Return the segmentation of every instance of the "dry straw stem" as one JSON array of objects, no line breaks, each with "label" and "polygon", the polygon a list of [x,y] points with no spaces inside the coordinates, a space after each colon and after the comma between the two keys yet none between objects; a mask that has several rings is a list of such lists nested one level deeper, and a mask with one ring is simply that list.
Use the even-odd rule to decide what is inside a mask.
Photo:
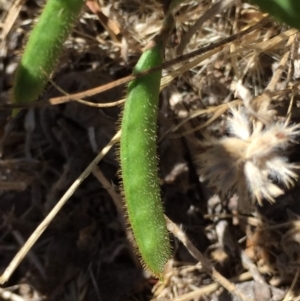
[{"label": "dry straw stem", "polygon": [[22,8],[22,6],[25,1],[26,0],[15,0],[11,2],[11,6],[3,22],[2,32],[0,38],[4,44],[6,38],[10,31]]},{"label": "dry straw stem", "polygon": [[27,301],[24,298],[16,294],[11,292],[8,290],[0,288],[0,296],[3,300],[16,301]]},{"label": "dry straw stem", "polygon": [[[220,288],[220,284],[218,283],[213,283],[206,286],[196,289],[195,290],[182,295],[174,298],[170,301],[188,301],[193,300],[197,298],[200,298],[201,296],[208,295]],[[242,274],[229,280],[229,281],[234,283],[237,282],[242,282],[253,279],[252,278],[252,276],[250,272],[246,272]],[[159,298],[155,298],[151,299],[151,301],[155,301],[160,300]]]},{"label": "dry straw stem", "polygon": [[[288,62],[288,60],[291,54],[291,49],[289,48],[287,52],[283,55],[276,70],[273,75],[271,80],[267,86],[264,93],[267,93],[275,91],[276,85],[279,81],[286,66]],[[288,40],[287,47],[292,47],[292,46],[297,38],[297,34],[295,33],[290,36]]]},{"label": "dry straw stem", "polygon": [[181,128],[185,123],[194,118],[204,115],[212,114],[212,115],[207,121],[202,124],[198,126],[181,133],[177,135],[172,135],[172,138],[178,138],[186,136],[202,129],[206,127],[223,115],[228,109],[242,104],[242,100],[236,100],[229,103],[222,104],[218,106],[208,107],[210,108],[198,110],[194,112],[183,120],[177,125],[170,129],[170,131],[174,132]]},{"label": "dry straw stem", "polygon": [[283,301],[287,301],[291,300],[295,297],[294,295],[294,291],[296,287],[297,282],[299,278],[300,268],[298,268],[295,275],[291,285],[284,298]]},{"label": "dry straw stem", "polygon": [[260,52],[264,52],[272,49],[279,46],[283,43],[288,40],[289,37],[298,33],[298,30],[294,29],[290,29],[284,32],[283,32],[268,40],[264,41],[254,44],[247,45],[243,45],[243,50],[256,50]]},{"label": "dry straw stem", "polygon": [[[225,137],[218,139],[211,137],[200,143],[200,148],[202,152],[198,157],[200,167],[199,174],[207,180],[210,186],[214,187],[222,195],[237,190],[240,200],[239,205],[250,198],[252,202],[257,201],[260,205],[264,199],[274,202],[276,197],[284,193],[283,189],[273,182],[276,181],[284,184],[287,188],[291,187],[298,176],[294,171],[299,166],[288,162],[286,154],[289,146],[294,142],[294,138],[299,135],[299,125],[288,126],[289,118],[284,122],[278,122],[274,117],[274,112],[269,109],[271,97],[280,78],[289,58],[290,49],[283,55],[276,71],[262,95],[253,100],[251,94],[242,100],[245,107],[237,109],[231,108],[231,117],[227,119],[227,126],[230,137]],[[259,51],[270,49],[288,39],[287,47],[292,45],[296,38],[294,30],[289,31],[262,44]],[[220,115],[225,112],[221,110],[213,115],[208,121],[196,129],[203,128],[216,119],[216,114]],[[278,93],[284,95],[289,89],[284,90]]]},{"label": "dry straw stem", "polygon": [[242,300],[245,301],[255,301],[249,298],[248,298],[240,291],[236,288],[235,284],[231,282],[223,276],[213,267],[209,261],[192,243],[181,229],[174,223],[169,219],[165,216],[167,223],[167,227],[170,232],[176,237],[180,240],[187,249],[191,255],[201,263],[205,271],[216,281],[227,290],[231,293],[234,294]]},{"label": "dry straw stem", "polygon": [[[238,39],[255,30],[269,22],[269,21],[266,17],[254,25],[238,33],[195,51],[178,57],[164,63],[160,66],[135,75],[130,75],[120,79],[98,87],[84,91],[72,94],[67,94],[63,96],[51,98],[47,100],[33,103],[21,104],[4,104],[0,105],[0,109],[42,107],[52,105],[58,105],[72,101],[76,101],[83,104],[96,107],[112,107],[123,103],[124,99],[109,103],[101,104],[97,104],[83,100],[83,99],[106,91],[127,83],[136,78],[141,77],[154,72],[158,70],[167,68],[178,63],[180,63],[199,55],[204,54],[200,57],[184,65],[163,78],[161,84],[161,89],[165,88],[174,79],[197,65],[214,54],[222,50],[225,45]],[[277,37],[272,44],[273,46],[287,38],[287,36],[296,33],[289,31]]]},{"label": "dry straw stem", "polygon": [[86,3],[87,7],[96,15],[97,15],[98,19],[101,24],[109,34],[113,42],[117,44],[121,42],[120,40],[121,26],[118,22],[117,20],[113,20],[105,15],[101,8],[100,3],[99,3],[95,1],[91,1],[87,0]]},{"label": "dry straw stem", "polygon": [[[120,79],[98,87],[74,94],[69,94],[59,97],[52,98],[48,100],[24,104],[4,104],[0,105],[0,109],[30,108],[33,107],[42,107],[50,105],[57,105],[75,100],[81,104],[97,107],[109,107],[118,105],[123,103],[124,99],[109,103],[101,104],[97,104],[83,100],[84,98],[98,94],[126,83],[138,77],[141,77],[154,72],[163,68],[167,68],[171,66],[202,54],[204,55],[179,68],[163,78],[161,90],[165,87],[174,79],[188,70],[198,65],[204,60],[214,54],[222,50],[223,47],[229,43],[236,40],[257,29],[269,21],[266,17],[254,25],[249,27],[242,31],[229,37],[187,54],[178,57],[164,63],[160,66],[156,68],[153,68],[145,72],[142,72],[137,75],[130,75]],[[278,43],[284,39],[280,37],[276,39]]]},{"label": "dry straw stem", "polygon": [[[54,87],[65,96],[59,97],[51,98],[45,101],[41,101],[29,104],[16,104],[0,105],[0,109],[9,108],[19,108],[42,107],[52,105],[58,105],[69,102],[75,101],[81,104],[93,107],[102,108],[117,106],[122,104],[125,102],[125,98],[113,102],[105,103],[96,103],[84,100],[78,97],[78,95],[82,95],[85,97],[92,96],[98,93],[94,93],[90,94],[91,91],[95,91],[96,88],[74,94],[70,94],[57,85],[53,80],[49,79],[49,80]],[[188,63],[173,71],[169,74],[163,77],[161,81],[161,85],[160,90],[162,90],[169,85],[172,81],[185,72],[196,66],[216,53],[218,53],[222,48],[221,46],[204,54]],[[99,93],[101,93],[118,86],[118,84],[112,88],[111,84],[114,82],[100,86],[99,89],[104,89]],[[126,79],[126,83],[128,78],[133,78],[134,80],[135,76],[131,75],[122,79]]]},{"label": "dry straw stem", "polygon": [[241,250],[241,258],[243,266],[250,272],[255,282],[268,286],[268,284],[264,278],[261,274],[258,268],[252,261],[248,256],[244,250]]},{"label": "dry straw stem", "polygon": [[[28,254],[28,258],[32,263],[33,264],[43,280],[46,280],[46,276],[45,269],[43,265],[38,257],[33,251],[29,251]],[[23,237],[20,232],[15,230],[11,230],[11,233],[20,246],[24,245],[25,241]]]},{"label": "dry straw stem", "polygon": [[124,229],[126,229],[126,225],[127,225],[125,217],[125,212],[123,204],[122,198],[113,188],[110,183],[106,178],[98,166],[94,166],[92,173],[103,186],[107,191],[111,197],[116,208],[118,213],[118,216],[122,224]]},{"label": "dry straw stem", "polygon": [[[203,109],[197,110],[193,112],[170,130],[169,132],[174,132],[180,129],[185,123],[194,118],[204,115],[213,114],[206,122],[190,130],[181,133],[177,135],[171,136],[174,138],[179,138],[193,133],[202,129],[206,127],[225,113],[230,107],[234,107],[242,104],[242,100],[236,100],[229,103]],[[293,88],[283,90],[276,92],[274,91],[276,83],[277,83],[283,71],[282,68],[286,65],[288,57],[290,52],[288,51],[282,58],[278,67],[265,91],[259,96],[254,99],[252,103],[259,108],[262,102],[268,102],[272,99],[274,99],[290,92]],[[296,38],[296,34],[298,31],[294,29],[286,31],[275,37],[267,41],[254,44],[250,46],[245,45],[244,44],[242,50],[236,49],[235,52],[229,55],[233,55],[239,53],[240,51],[252,49],[256,51],[263,52],[274,48],[288,40],[288,47]]]},{"label": "dry straw stem", "polygon": [[65,193],[55,206],[41,223],[31,235],[23,246],[20,250],[15,256],[3,273],[0,278],[0,283],[2,284],[9,280],[12,274],[30,250],[35,243],[65,204],[74,193],[81,184],[89,175],[93,170],[94,168],[117,142],[119,141],[121,135],[121,131],[118,131],[108,144],[102,150],[96,157],[87,167]]},{"label": "dry straw stem", "polygon": [[222,0],[212,5],[195,23],[184,35],[181,40],[176,50],[177,55],[181,55],[184,51],[184,49],[189,42],[193,35],[202,27],[204,23],[212,17],[219,13],[226,8],[230,7],[231,6],[237,2],[237,0]]},{"label": "dry straw stem", "polygon": [[[172,138],[179,138],[193,133],[206,127],[225,113],[228,109],[242,104],[242,100],[236,100],[229,103],[221,104],[218,106],[211,107],[194,111],[190,115],[166,132],[164,136],[172,132],[178,131],[184,124],[190,120],[203,115],[213,114],[207,121],[200,125],[191,129],[172,136]],[[288,57],[289,51],[281,60],[278,68],[264,93],[253,100],[253,105],[259,106],[262,102],[269,102],[270,99],[274,99],[290,92],[292,88],[276,92],[273,91],[278,79],[283,71],[281,67],[286,66],[286,60]],[[291,29],[265,42],[259,43],[252,46],[251,44],[252,49],[262,52],[269,50],[281,44],[289,39],[288,46],[296,37],[297,30]],[[162,88],[166,87],[172,80],[172,79],[177,77],[184,72],[198,65],[206,59],[219,52],[223,47],[219,47],[183,66],[164,77],[162,81]],[[248,49],[248,46],[242,47],[247,49]],[[240,50],[236,50],[237,54]]]},{"label": "dry straw stem", "polygon": [[[125,77],[101,86],[81,92],[60,97],[51,98],[47,103],[54,104],[59,104],[67,102],[73,100],[83,99],[90,96],[109,90],[121,85],[129,82],[136,78],[141,77],[159,70],[168,68],[178,63],[181,63],[194,57],[198,56],[215,49],[221,47],[219,50],[229,43],[230,43],[248,34],[266,24],[271,21],[267,18],[265,18],[258,22],[254,25],[247,28],[238,33],[202,48],[187,54],[178,57],[169,61],[167,61],[160,66],[148,70],[134,75],[130,75]],[[24,105],[24,108],[29,106]]]},{"label": "dry straw stem", "polygon": [[205,219],[212,219],[216,218],[221,219],[230,219],[237,218],[237,219],[245,221],[247,224],[256,227],[261,226],[261,222],[258,218],[254,217],[251,217],[239,214],[226,214],[220,213],[222,214],[206,214],[202,217]]},{"label": "dry straw stem", "polygon": [[[104,108],[116,106],[123,104],[125,102],[125,98],[119,100],[107,103],[98,103],[87,101],[82,99],[78,99],[70,100],[84,105],[92,107],[100,108]],[[64,95],[66,96],[71,95],[68,93],[58,85],[50,78],[49,81],[56,89]],[[57,105],[60,103],[52,103],[52,105]]]}]

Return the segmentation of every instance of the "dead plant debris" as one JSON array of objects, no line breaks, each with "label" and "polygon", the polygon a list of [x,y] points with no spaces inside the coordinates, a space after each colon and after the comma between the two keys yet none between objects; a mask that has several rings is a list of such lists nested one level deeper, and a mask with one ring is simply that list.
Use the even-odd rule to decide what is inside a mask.
[{"label": "dead plant debris", "polygon": [[[105,156],[91,175],[78,188],[48,227],[6,284],[0,290],[0,300],[59,300],[63,301],[76,300],[153,300],[168,301],[206,300],[221,301],[256,300],[260,301],[299,300],[300,237],[299,128],[299,35],[297,31],[271,21],[245,36],[209,53],[187,70],[176,73],[185,64],[179,63],[164,70],[165,80],[161,96],[159,122],[159,139],[160,173],[165,213],[172,222],[180,226],[183,238],[173,238],[173,257],[167,266],[164,282],[159,282],[143,271],[130,245],[131,234],[125,225],[119,193],[118,165],[114,148]],[[22,111],[14,120],[10,120],[9,102],[13,77],[27,36],[44,3],[42,0],[0,0],[0,152],[0,220],[0,268],[2,273],[23,244],[71,185],[117,132],[120,106],[105,107],[105,103],[123,100],[125,85],[84,99],[102,106],[89,106],[85,103],[72,101],[53,106],[45,106]],[[98,87],[129,75],[141,52],[160,28],[163,14],[159,1],[121,0],[98,0],[88,2],[67,42],[52,79],[55,85],[50,84],[40,100],[45,102],[49,99],[63,95],[61,91],[71,94]],[[166,56],[167,60],[175,59],[176,53],[188,53],[235,34],[253,25],[265,17],[257,8],[241,1],[227,1],[223,6],[212,0],[188,0],[176,12],[176,26],[170,38]],[[228,279],[232,295],[225,291],[219,279],[209,276],[214,270]],[[196,259],[189,253],[194,250],[202,255]]]}]

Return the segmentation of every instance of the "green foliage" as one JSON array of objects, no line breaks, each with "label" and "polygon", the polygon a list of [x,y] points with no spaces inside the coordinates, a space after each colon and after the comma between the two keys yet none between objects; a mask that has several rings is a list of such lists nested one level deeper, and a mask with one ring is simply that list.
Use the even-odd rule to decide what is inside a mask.
[{"label": "green foliage", "polygon": [[300,29],[300,1],[298,0],[250,0],[250,2],[259,6],[263,11],[267,12],[271,15],[278,20],[298,29]]}]

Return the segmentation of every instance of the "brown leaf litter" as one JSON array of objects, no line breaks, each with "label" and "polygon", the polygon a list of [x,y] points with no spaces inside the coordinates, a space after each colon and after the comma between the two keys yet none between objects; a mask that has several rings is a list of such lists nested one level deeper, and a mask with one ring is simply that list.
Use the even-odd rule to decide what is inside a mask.
[{"label": "brown leaf litter", "polygon": [[[173,239],[173,257],[166,268],[165,281],[161,283],[143,271],[132,250],[130,230],[126,228],[120,203],[117,172],[119,167],[112,149],[98,165],[98,169],[84,181],[48,227],[9,280],[0,290],[0,300],[212,300],[217,301],[238,300],[237,291],[246,300],[299,300],[299,265],[300,259],[299,218],[300,214],[298,168],[300,160],[298,147],[299,101],[298,90],[299,68],[299,38],[296,30],[271,22],[208,55],[187,71],[179,73],[175,79],[165,78],[167,87],[162,91],[160,101],[158,153],[160,157],[160,176],[165,213],[171,221],[180,226],[182,237]],[[63,95],[55,86],[70,94],[87,90],[128,76],[142,51],[160,28],[163,14],[159,1],[119,0],[89,1],[67,42],[53,77],[54,85],[50,84],[42,97],[40,107],[22,111],[15,120],[9,120],[9,93],[17,63],[28,33],[45,1],[0,1],[0,107],[7,109],[0,112],[1,152],[0,168],[1,272],[5,270],[12,258],[64,193],[115,134],[120,107],[95,107],[73,101],[50,106],[47,99]],[[176,26],[171,35],[166,55],[167,61],[176,57],[176,48],[189,31],[188,37],[182,42],[184,54],[237,33],[265,17],[255,7],[240,1],[228,1],[226,8],[215,11],[218,1],[185,1],[176,12]],[[125,90],[124,85],[100,94],[91,96],[82,100],[98,104],[122,100]],[[228,280],[233,290],[230,295],[222,286],[219,278],[211,278],[205,262]],[[185,64],[178,63],[164,70],[164,76],[172,75]],[[190,250],[195,250],[199,257],[190,255]],[[202,15],[207,16],[197,23]]]}]

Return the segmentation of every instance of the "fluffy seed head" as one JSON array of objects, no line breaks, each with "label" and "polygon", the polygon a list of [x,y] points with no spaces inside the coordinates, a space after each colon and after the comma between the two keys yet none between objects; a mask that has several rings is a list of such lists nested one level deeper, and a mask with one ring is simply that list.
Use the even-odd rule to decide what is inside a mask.
[{"label": "fluffy seed head", "polygon": [[275,198],[284,193],[283,189],[278,185],[282,184],[288,187],[292,186],[297,176],[294,170],[299,167],[295,164],[289,163],[287,157],[287,150],[299,133],[300,125],[288,125],[287,123],[275,122],[265,125],[251,117],[251,114],[244,109],[231,109],[231,115],[227,121],[228,132],[230,136],[219,139],[209,138],[205,141],[200,143],[200,149],[201,153],[197,155],[197,162],[199,166],[198,174],[205,179],[210,186],[216,189],[219,194],[224,195],[231,191],[236,191],[240,193],[241,198],[248,198],[248,201],[257,201],[260,205],[264,199],[273,202]]}]

